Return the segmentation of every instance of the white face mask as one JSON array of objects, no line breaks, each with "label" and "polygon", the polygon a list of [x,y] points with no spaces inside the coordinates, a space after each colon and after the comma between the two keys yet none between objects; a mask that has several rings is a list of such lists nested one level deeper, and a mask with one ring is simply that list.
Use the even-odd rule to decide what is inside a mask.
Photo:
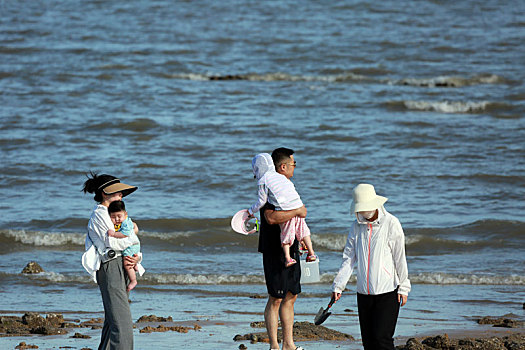
[{"label": "white face mask", "polygon": [[370,219],[375,215],[376,211],[377,210],[374,210],[370,211],[363,211],[359,212],[359,213],[362,217],[366,219]]}]

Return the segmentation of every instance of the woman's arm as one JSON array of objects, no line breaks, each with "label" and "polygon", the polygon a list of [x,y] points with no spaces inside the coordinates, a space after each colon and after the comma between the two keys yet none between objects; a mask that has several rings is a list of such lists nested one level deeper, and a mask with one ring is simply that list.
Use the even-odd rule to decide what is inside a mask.
[{"label": "woman's arm", "polygon": [[120,232],[117,232],[113,230],[109,229],[111,230],[108,230],[107,235],[108,233],[108,236],[116,238],[124,238],[128,237]]},{"label": "woman's arm", "polygon": [[267,209],[263,212],[268,223],[272,225],[275,224],[280,224],[286,222],[295,217],[298,216],[302,218],[305,218],[307,214],[307,210],[305,206],[299,207],[301,208],[291,210],[283,211],[279,210],[279,211]]},{"label": "woman's arm", "polygon": [[389,242],[395,267],[396,272],[399,278],[399,287],[398,294],[405,296],[403,299],[404,303],[406,303],[406,297],[411,289],[411,285],[410,281],[408,277],[408,269],[406,260],[405,247],[405,236],[402,228],[400,222],[396,219],[392,223],[390,228],[391,232],[391,241]]},{"label": "woman's arm", "polygon": [[110,229],[114,229],[113,223],[112,223],[106,208],[102,208],[99,206],[95,211],[93,217],[92,215],[88,229],[91,238],[96,237],[99,241],[103,241],[106,248],[111,248],[115,250],[123,250],[132,245],[140,243],[137,236],[122,238],[116,238],[108,236],[107,233]]},{"label": "woman's arm", "polygon": [[344,290],[349,279],[353,271],[353,267],[357,260],[356,252],[355,247],[355,240],[354,227],[353,225],[350,233],[349,233],[345,247],[343,253],[343,257],[341,265],[339,270],[334,280],[332,287],[333,295],[336,301],[341,297],[341,294]]}]

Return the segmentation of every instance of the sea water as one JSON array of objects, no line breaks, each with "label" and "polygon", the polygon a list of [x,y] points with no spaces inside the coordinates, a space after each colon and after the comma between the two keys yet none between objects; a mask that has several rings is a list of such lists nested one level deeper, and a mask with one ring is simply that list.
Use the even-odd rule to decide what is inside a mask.
[{"label": "sea water", "polygon": [[[307,221],[320,262],[321,282],[305,285],[296,305],[296,321],[312,321],[319,307],[326,307],[353,215],[349,212],[352,188],[363,181],[374,185],[378,193],[389,198],[385,208],[398,217],[405,231],[409,274],[413,287],[408,303],[401,311],[396,336],[407,336],[475,325],[474,316],[514,314],[523,317],[524,273],[525,148],[524,96],[525,66],[525,3],[470,0],[456,3],[419,2],[209,1],[156,1],[36,1],[0,1],[0,188],[3,198],[0,204],[0,311],[5,314],[62,312],[77,318],[103,317],[99,291],[80,265],[87,223],[95,201],[80,191],[89,171],[112,174],[140,189],[125,199],[130,217],[139,225],[146,272],[131,295],[134,321],[146,313],[173,317],[177,322],[209,321],[201,342],[237,348],[232,336],[252,332],[249,322],[262,320],[266,292],[256,235],[247,237],[236,234],[228,227],[232,215],[256,201],[256,186],[251,169],[251,157],[283,146],[294,149],[297,166],[292,180],[308,209]],[[325,325],[360,338],[355,303],[354,277]],[[173,348],[179,341],[187,346],[185,335],[136,334],[137,348]],[[20,274],[27,262],[36,260],[46,271],[38,275]],[[97,346],[98,330],[93,339],[78,341],[75,346]],[[20,339],[0,338],[0,346],[18,344]],[[213,324],[214,320],[236,325],[230,329]],[[49,340],[37,338],[33,343],[48,344]]]}]

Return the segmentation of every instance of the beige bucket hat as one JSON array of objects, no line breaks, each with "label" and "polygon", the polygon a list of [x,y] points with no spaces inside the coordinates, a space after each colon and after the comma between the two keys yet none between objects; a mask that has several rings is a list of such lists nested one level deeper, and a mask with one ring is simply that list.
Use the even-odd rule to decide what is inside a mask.
[{"label": "beige bucket hat", "polygon": [[382,196],[378,196],[375,191],[374,186],[369,184],[358,184],[353,190],[353,201],[351,205],[351,212],[354,213],[364,211],[369,211],[377,209],[383,205],[388,199],[388,198]]},{"label": "beige bucket hat", "polygon": [[104,193],[108,195],[113,194],[118,192],[122,192],[122,196],[124,197],[130,194],[135,191],[138,187],[125,184],[120,182],[121,181],[117,178],[109,181],[101,185],[98,189],[103,191]]}]

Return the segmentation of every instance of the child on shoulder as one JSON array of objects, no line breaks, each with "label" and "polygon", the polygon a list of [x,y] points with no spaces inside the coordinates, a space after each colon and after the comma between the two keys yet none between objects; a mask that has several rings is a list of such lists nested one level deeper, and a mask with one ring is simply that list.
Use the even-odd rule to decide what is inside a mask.
[{"label": "child on shoulder", "polygon": [[[293,158],[293,151],[288,149],[283,148],[277,150],[285,150],[285,156],[280,158],[285,162],[279,161],[278,168],[280,172],[275,171],[277,170],[271,155],[267,153],[258,154],[252,160],[252,169],[255,177],[258,181],[258,200],[248,209],[249,214],[253,216],[255,212],[259,211],[267,202],[275,206],[275,210],[292,210],[304,206],[295,188],[294,184],[289,180],[293,175],[294,170],[296,163]],[[296,239],[305,244],[308,251],[306,261],[310,262],[315,261],[317,257],[314,252],[309,229],[304,218],[296,217],[280,225],[281,233],[281,242],[285,258],[285,262],[286,268],[293,265],[298,262],[290,256],[290,247]]]}]

